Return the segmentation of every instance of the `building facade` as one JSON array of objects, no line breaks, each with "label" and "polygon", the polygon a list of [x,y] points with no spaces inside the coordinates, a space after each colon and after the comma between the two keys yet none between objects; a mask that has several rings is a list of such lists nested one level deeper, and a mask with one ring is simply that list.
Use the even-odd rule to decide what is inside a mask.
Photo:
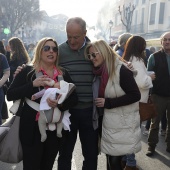
[{"label": "building facade", "polygon": [[[130,4],[135,6],[135,10],[133,12],[132,22],[130,31],[132,34],[136,34],[140,35],[146,39],[159,38],[162,34],[163,33],[167,31],[170,31],[170,13],[169,9],[170,5],[170,0],[120,0],[115,0],[113,5],[118,6],[120,6],[120,9],[123,10],[123,5],[128,8],[129,6]],[[127,32],[126,27],[122,24],[120,14],[118,10],[114,10],[112,14],[112,19],[114,23],[114,24],[112,28],[112,32],[117,36],[123,33],[123,32]],[[132,15],[129,10],[129,18],[131,14]],[[128,9],[127,8],[125,8],[126,10],[125,11],[126,13]],[[125,18],[126,17],[121,18],[124,20]]]}]

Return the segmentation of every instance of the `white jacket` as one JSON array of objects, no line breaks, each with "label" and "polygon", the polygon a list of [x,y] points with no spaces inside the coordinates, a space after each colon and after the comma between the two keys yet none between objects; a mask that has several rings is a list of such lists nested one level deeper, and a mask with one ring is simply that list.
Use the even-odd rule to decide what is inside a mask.
[{"label": "white jacket", "polygon": [[[132,104],[115,108],[109,109],[104,109],[104,112],[102,128],[101,148],[101,152],[105,153],[106,154],[114,156],[118,156],[127,154],[136,153],[141,150],[141,141],[140,143],[141,137],[140,119],[139,112],[139,102],[137,102]],[[113,79],[113,81],[108,81],[105,91],[105,98],[115,98],[124,95],[125,93],[121,88],[119,82],[119,78],[120,68],[122,64],[121,62],[116,60],[116,74]]]},{"label": "white jacket", "polygon": [[133,66],[137,71],[138,72],[136,76],[134,77],[140,91],[141,95],[141,100],[139,101],[146,103],[147,103],[149,91],[149,89],[153,87],[152,82],[152,81],[151,77],[147,74],[147,70],[145,65],[143,61],[144,60],[140,60],[136,57],[134,56],[129,60],[131,61]]}]

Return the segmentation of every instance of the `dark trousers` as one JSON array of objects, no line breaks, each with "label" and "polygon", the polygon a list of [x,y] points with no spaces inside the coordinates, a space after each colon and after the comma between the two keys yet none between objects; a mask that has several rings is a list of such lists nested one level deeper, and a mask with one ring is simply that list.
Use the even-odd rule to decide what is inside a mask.
[{"label": "dark trousers", "polygon": [[114,156],[106,155],[107,161],[107,170],[122,170],[121,162],[122,158],[122,156]]},{"label": "dark trousers", "polygon": [[70,118],[71,122],[71,127],[70,125],[71,130],[70,132],[66,132],[66,138],[62,144],[61,150],[59,151],[58,166],[58,170],[71,170],[71,164],[72,156],[77,137],[78,132],[79,132],[79,136],[82,148],[82,153],[84,157],[83,165],[82,170],[97,170],[97,166],[98,148],[98,130],[94,130],[92,122],[92,108],[89,108],[85,109],[72,109],[70,110],[71,116]]},{"label": "dark trousers", "polygon": [[158,115],[154,118],[150,121],[152,121],[151,123],[150,132],[148,138],[148,144],[150,147],[155,148],[159,140],[159,135],[158,137],[159,129],[159,124],[161,120],[163,113],[167,112],[166,113],[167,119],[167,128],[166,133],[167,131],[166,135],[165,139],[166,139],[168,150],[170,147],[170,97],[164,97],[154,94],[153,93],[152,97],[154,104],[155,104]]},{"label": "dark trousers", "polygon": [[0,87],[0,126],[2,123],[2,111],[4,99],[4,94],[3,89],[4,88]]},{"label": "dark trousers", "polygon": [[[167,123],[166,112],[162,115],[161,122],[161,129],[166,131],[167,125]],[[151,120],[147,120],[145,127],[148,131],[150,128]]]},{"label": "dark trousers", "polygon": [[46,131],[47,133],[47,138],[44,143],[40,141],[40,136],[37,132],[33,145],[29,146],[22,143],[23,153],[23,170],[52,170],[55,159],[59,150],[61,139],[56,136],[56,131]]}]

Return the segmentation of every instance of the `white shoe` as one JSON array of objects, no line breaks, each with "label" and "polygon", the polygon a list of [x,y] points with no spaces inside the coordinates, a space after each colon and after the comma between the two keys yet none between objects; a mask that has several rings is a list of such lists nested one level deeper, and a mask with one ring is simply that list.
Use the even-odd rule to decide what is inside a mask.
[{"label": "white shoe", "polygon": [[143,132],[143,135],[148,136],[149,134],[149,130],[145,129]]}]

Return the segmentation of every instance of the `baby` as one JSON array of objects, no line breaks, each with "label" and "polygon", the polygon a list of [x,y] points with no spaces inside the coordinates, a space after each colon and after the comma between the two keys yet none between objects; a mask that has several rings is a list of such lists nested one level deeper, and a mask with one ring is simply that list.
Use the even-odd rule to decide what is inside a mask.
[{"label": "baby", "polygon": [[[49,79],[49,81],[44,81],[47,85],[47,86],[60,89],[60,83],[58,82],[53,81],[55,80]],[[35,100],[41,97],[42,97],[46,90],[47,89],[44,89],[38,92],[33,95],[32,96],[31,100]]]},{"label": "baby", "polygon": [[50,107],[46,101],[49,97],[52,99],[56,99],[59,94],[61,95],[58,101],[58,104],[61,104],[71,92],[75,89],[75,85],[71,83],[68,83],[63,80],[60,80],[62,81],[56,83],[54,80],[49,80],[51,81],[46,81],[47,86],[51,87],[53,88],[44,89],[33,95],[31,99],[34,100],[38,99],[38,98],[42,97],[40,103],[40,114],[38,119],[38,123],[41,136],[41,142],[43,142],[45,141],[47,137],[46,133],[46,129],[53,130],[57,129],[57,135],[58,137],[62,137],[62,132],[63,124],[61,120],[62,120],[63,114],[57,107],[53,109],[53,108]]}]

